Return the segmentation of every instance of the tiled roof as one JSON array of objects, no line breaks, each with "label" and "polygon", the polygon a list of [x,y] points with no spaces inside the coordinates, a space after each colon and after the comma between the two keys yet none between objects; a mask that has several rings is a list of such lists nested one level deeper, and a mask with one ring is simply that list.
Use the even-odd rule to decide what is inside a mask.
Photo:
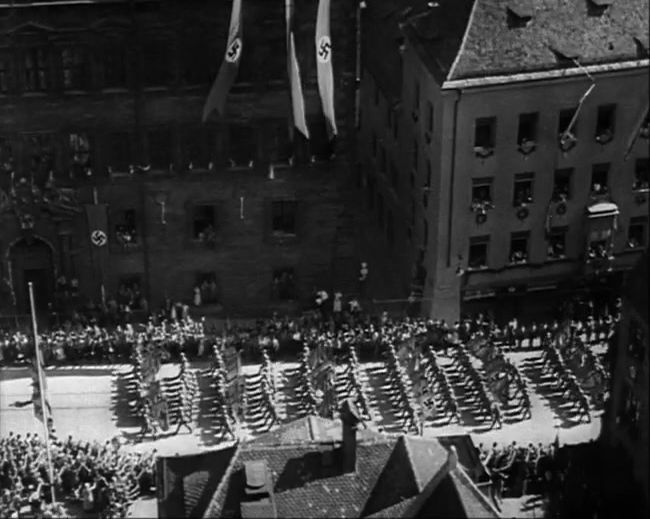
[{"label": "tiled roof", "polygon": [[649,12],[647,0],[625,0],[612,3],[609,7],[599,8],[590,0],[438,0],[425,16],[410,19],[403,32],[418,50],[428,68],[436,78],[450,80],[548,70],[573,65],[570,61],[566,63],[561,59],[575,57],[584,65],[634,60],[648,57]]},{"label": "tiled roof", "polygon": [[438,436],[437,439],[443,447],[448,449],[453,445],[456,449],[460,464],[468,474],[471,474],[473,480],[480,482],[487,481],[491,478],[485,467],[481,462],[476,448],[471,438],[468,434],[453,435]]}]

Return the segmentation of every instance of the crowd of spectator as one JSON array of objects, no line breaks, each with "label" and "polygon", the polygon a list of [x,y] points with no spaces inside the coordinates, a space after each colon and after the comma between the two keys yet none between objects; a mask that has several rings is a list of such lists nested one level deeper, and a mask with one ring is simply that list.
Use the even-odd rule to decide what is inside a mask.
[{"label": "crowd of spectator", "polygon": [[[45,443],[38,435],[28,433],[24,436],[10,432],[8,437],[0,438],[0,516],[9,518],[28,517],[64,517],[70,515],[65,509],[81,505],[84,516],[93,515],[107,519],[125,517],[128,507],[139,495],[152,495],[155,486],[154,463],[154,451],[148,454],[141,454],[124,451],[115,440],[103,443],[74,440],[70,435],[66,440],[50,442],[53,471],[53,481],[50,477]],[[51,501],[54,490],[55,504]]]}]

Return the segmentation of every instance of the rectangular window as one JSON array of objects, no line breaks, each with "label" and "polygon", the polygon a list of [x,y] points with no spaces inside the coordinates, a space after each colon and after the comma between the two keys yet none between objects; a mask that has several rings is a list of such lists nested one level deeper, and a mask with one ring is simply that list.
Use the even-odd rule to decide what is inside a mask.
[{"label": "rectangular window", "polygon": [[537,139],[538,113],[529,113],[525,114],[520,114],[519,119],[517,143],[520,147],[528,146],[532,143],[536,143]]},{"label": "rectangular window", "polygon": [[495,136],[496,118],[492,117],[488,118],[480,118],[475,121],[475,129],[474,148],[477,155],[483,155],[493,151],[495,144]]},{"label": "rectangular window", "polygon": [[643,216],[639,217],[635,217],[631,218],[628,231],[628,235],[627,248],[638,248],[645,247],[647,240],[647,217]]},{"label": "rectangular window", "polygon": [[194,287],[195,294],[198,287],[201,298],[201,304],[206,305],[215,304],[219,302],[219,291],[216,274],[212,272],[202,272],[197,274],[196,279],[196,283]]},{"label": "rectangular window", "polygon": [[158,39],[146,39],[142,47],[142,78],[145,87],[158,87],[167,86],[171,79],[170,54],[171,56],[169,42]]},{"label": "rectangular window", "polygon": [[607,162],[603,164],[597,164],[593,165],[592,169],[591,190],[591,195],[602,195],[608,193],[608,180],[609,168],[610,166]]},{"label": "rectangular window", "polygon": [[524,173],[515,175],[514,187],[513,206],[518,207],[533,203],[533,191],[534,173]]},{"label": "rectangular window", "polygon": [[71,163],[71,172],[74,178],[79,178],[86,175],[90,170],[91,166],[90,143],[90,139],[86,133],[70,133],[68,138]]},{"label": "rectangular window", "polygon": [[67,47],[62,49],[60,54],[63,78],[63,86],[64,90],[87,90],[89,86],[90,72],[87,54],[85,49],[77,47]]},{"label": "rectangular window", "polygon": [[635,167],[635,178],[633,186],[633,190],[648,190],[649,188],[650,175],[649,174],[649,158],[641,158],[636,160]]},{"label": "rectangular window", "polygon": [[487,203],[492,203],[492,188],[493,178],[479,178],[477,179],[472,179],[472,203],[484,204]]},{"label": "rectangular window", "polygon": [[297,201],[290,201],[284,200],[282,201],[272,201],[272,233],[275,235],[286,235],[295,236],[296,232]]},{"label": "rectangular window", "polygon": [[283,267],[273,269],[272,292],[272,298],[275,300],[292,300],[296,299],[296,292],[295,273],[294,268],[290,267]]},{"label": "rectangular window", "polygon": [[11,88],[12,60],[12,56],[10,52],[6,50],[0,50],[0,93],[5,94],[9,92]]},{"label": "rectangular window", "polygon": [[24,74],[25,74],[23,87],[26,92],[40,92],[45,91],[49,88],[47,54],[46,49],[40,48],[31,48],[24,51]]},{"label": "rectangular window", "polygon": [[127,65],[126,51],[123,45],[117,42],[113,43],[102,48],[101,54],[103,73],[103,88],[125,88],[127,85]]},{"label": "rectangular window", "polygon": [[566,256],[566,236],[568,229],[565,227],[557,227],[551,229],[548,235],[548,240],[547,257],[549,260],[558,259],[564,259]]},{"label": "rectangular window", "polygon": [[429,100],[427,103],[427,119],[426,126],[427,130],[430,134],[433,132],[434,120],[434,109],[433,104]]},{"label": "rectangular window", "polygon": [[567,200],[571,198],[571,181],[573,174],[573,168],[566,168],[555,170],[554,176],[553,195],[553,200],[557,202],[558,201]]},{"label": "rectangular window", "polygon": [[109,170],[117,172],[124,172],[128,171],[129,167],[132,163],[132,139],[130,134],[125,132],[118,132],[110,134],[107,141],[108,146],[105,155],[107,159]]},{"label": "rectangular window", "polygon": [[595,136],[597,141],[603,143],[609,142],[613,138],[615,127],[616,105],[612,104],[604,105],[598,107],[596,127]]},{"label": "rectangular window", "polygon": [[257,154],[257,138],[255,128],[245,125],[236,125],[230,125],[230,146],[229,154],[231,167],[253,167]]},{"label": "rectangular window", "polygon": [[214,206],[210,205],[198,205],[193,208],[192,217],[192,238],[197,241],[204,243],[214,243],[216,240],[216,211]]},{"label": "rectangular window", "polygon": [[516,233],[512,233],[511,236],[510,253],[509,260],[511,264],[517,264],[526,263],[528,259],[529,232],[520,232]]},{"label": "rectangular window", "polygon": [[170,129],[166,128],[160,128],[148,131],[148,148],[150,165],[155,169],[169,169],[173,159],[172,148],[172,138]]},{"label": "rectangular window", "polygon": [[114,216],[114,228],[115,238],[118,243],[123,246],[126,247],[138,244],[139,238],[137,231],[136,218],[136,211],[133,209],[126,209],[128,210],[118,211]]},{"label": "rectangular window", "polygon": [[[561,136],[568,130],[575,114],[577,111],[577,107],[573,107],[575,108],[564,109],[559,112],[558,127],[558,135]],[[575,138],[577,135],[577,123],[574,123],[573,127],[571,127],[571,133]]]},{"label": "rectangular window", "polygon": [[476,269],[487,268],[488,264],[488,256],[489,236],[483,236],[481,237],[475,237],[470,239],[468,259],[468,269]]}]

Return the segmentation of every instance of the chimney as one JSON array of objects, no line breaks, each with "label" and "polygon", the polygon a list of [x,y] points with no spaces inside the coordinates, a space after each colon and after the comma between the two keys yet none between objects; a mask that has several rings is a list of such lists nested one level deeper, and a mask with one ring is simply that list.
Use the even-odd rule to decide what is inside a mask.
[{"label": "chimney", "polygon": [[277,518],[277,510],[274,497],[273,486],[273,479],[268,467],[266,460],[257,460],[244,462],[245,488],[244,495],[240,505],[240,512],[243,519],[255,517],[266,517],[274,519]]},{"label": "chimney", "polygon": [[341,453],[343,473],[355,473],[357,469],[356,457],[357,443],[357,428],[361,420],[359,412],[354,403],[351,399],[346,399],[341,406],[340,413],[342,424],[342,438]]}]

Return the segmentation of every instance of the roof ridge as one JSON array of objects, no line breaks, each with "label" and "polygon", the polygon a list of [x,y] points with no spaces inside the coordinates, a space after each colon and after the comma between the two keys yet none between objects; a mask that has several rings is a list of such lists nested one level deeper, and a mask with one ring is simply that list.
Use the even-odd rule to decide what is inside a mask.
[{"label": "roof ridge", "polygon": [[404,445],[407,457],[409,461],[409,467],[412,474],[417,487],[418,493],[422,492],[423,487],[422,483],[419,478],[416,469],[415,471],[414,460],[410,447],[409,443],[409,439],[407,435],[403,434],[400,437],[397,443],[401,440]]},{"label": "roof ridge", "polygon": [[478,4],[481,0],[474,0],[470,14],[468,18],[462,40],[455,57],[445,79],[443,82],[447,81],[452,79],[463,52],[464,52],[467,40],[468,40],[469,34],[473,24],[475,13],[476,13]]},{"label": "roof ridge", "polygon": [[241,443],[237,442],[235,446],[235,450],[229,463],[210,501],[203,514],[202,518],[213,517],[217,515],[211,511],[216,499],[225,486],[227,481],[229,482],[235,465],[239,457],[240,451],[242,447]]}]

